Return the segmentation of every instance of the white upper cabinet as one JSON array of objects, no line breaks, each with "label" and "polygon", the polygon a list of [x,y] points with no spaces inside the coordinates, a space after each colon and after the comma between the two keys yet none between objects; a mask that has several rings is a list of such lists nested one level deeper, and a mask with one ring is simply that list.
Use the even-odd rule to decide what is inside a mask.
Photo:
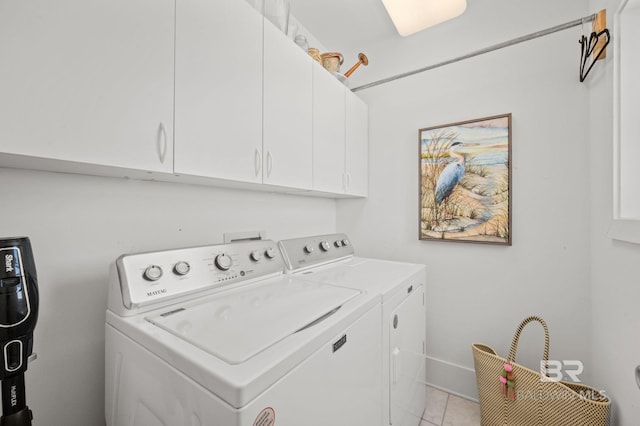
[{"label": "white upper cabinet", "polygon": [[259,184],[271,185],[274,190],[295,192],[310,191],[343,195],[365,196],[367,192],[367,106],[244,0],[48,0],[0,1],[0,165],[113,176],[149,177],[162,180],[218,184],[257,189]]},{"label": "white upper cabinet", "polygon": [[176,37],[175,124],[176,128],[175,173],[248,182],[262,183],[262,97],[263,17],[243,0],[177,0],[176,17]]},{"label": "white upper cabinet", "polygon": [[0,152],[20,155],[168,173],[173,171],[173,98],[174,0],[30,0],[30,1],[0,1]]},{"label": "white upper cabinet", "polygon": [[346,193],[350,195],[359,196],[368,196],[368,107],[366,103],[349,91],[346,97],[346,155],[345,166],[346,180]]},{"label": "white upper cabinet", "polygon": [[300,49],[271,23],[265,19],[264,24],[263,127],[263,183],[300,189],[312,189],[312,60],[308,54]]},{"label": "white upper cabinet", "polygon": [[345,193],[345,96],[346,88],[331,74],[315,62],[313,68],[313,189],[318,191],[338,193]]}]

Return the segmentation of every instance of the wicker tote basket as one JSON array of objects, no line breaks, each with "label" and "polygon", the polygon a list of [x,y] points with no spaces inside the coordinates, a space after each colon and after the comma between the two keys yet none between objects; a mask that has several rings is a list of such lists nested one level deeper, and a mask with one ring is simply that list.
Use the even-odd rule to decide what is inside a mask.
[{"label": "wicker tote basket", "polygon": [[[547,379],[538,372],[515,363],[519,337],[525,326],[531,322],[539,322],[544,327],[545,339],[543,357],[544,365],[547,365],[549,357],[549,332],[544,320],[534,315],[524,319],[516,330],[507,359],[499,356],[491,347],[481,344],[473,344],[472,348],[481,410],[481,426],[604,426],[608,424],[610,402],[604,394],[590,387],[575,383]],[[505,374],[505,364],[509,364],[513,370],[509,374],[511,393],[503,396],[504,389],[499,377]]]}]

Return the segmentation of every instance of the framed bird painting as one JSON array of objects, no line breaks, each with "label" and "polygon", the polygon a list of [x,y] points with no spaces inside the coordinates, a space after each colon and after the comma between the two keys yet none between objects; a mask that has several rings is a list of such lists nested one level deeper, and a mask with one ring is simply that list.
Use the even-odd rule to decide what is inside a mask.
[{"label": "framed bird painting", "polygon": [[419,129],[419,201],[419,239],[428,240],[510,245],[512,241],[511,222],[511,113],[439,126]]}]

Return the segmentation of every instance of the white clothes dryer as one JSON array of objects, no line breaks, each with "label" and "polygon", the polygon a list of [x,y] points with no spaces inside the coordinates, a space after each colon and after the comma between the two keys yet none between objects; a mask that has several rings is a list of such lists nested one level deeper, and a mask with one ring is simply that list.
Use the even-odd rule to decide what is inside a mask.
[{"label": "white clothes dryer", "polygon": [[380,305],[376,295],[358,288],[314,282],[283,274],[283,259],[274,242],[263,240],[125,255],[116,260],[109,289],[106,317],[106,388],[105,405],[107,426],[327,426],[367,426],[380,424],[381,412],[381,342]]},{"label": "white clothes dryer", "polygon": [[383,425],[404,426],[419,426],[426,405],[426,324],[425,291],[426,269],[424,265],[367,258],[355,257],[353,247],[346,234],[330,234],[279,241],[279,246],[290,274],[314,282],[355,288],[377,294],[381,305],[382,377]]}]

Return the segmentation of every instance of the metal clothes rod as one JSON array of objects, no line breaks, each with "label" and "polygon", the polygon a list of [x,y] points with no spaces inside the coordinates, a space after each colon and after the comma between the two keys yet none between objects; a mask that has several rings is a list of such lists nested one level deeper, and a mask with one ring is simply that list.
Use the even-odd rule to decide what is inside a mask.
[{"label": "metal clothes rod", "polygon": [[356,87],[351,90],[354,92],[359,91],[411,76],[420,73],[457,62],[477,56],[507,47],[547,35],[584,24],[595,20],[597,14],[594,14],[543,30],[523,36],[485,48],[448,60],[415,70],[399,74]]}]

